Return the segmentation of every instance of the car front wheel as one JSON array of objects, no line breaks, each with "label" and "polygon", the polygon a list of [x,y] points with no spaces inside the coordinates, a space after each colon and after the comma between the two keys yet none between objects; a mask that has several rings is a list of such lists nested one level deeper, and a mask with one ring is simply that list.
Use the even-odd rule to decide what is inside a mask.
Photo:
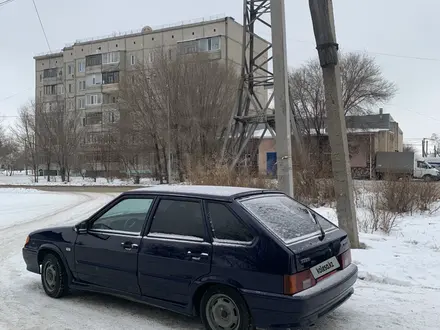
[{"label": "car front wheel", "polygon": [[41,276],[42,282],[43,287],[47,295],[53,298],[59,298],[63,296],[67,293],[68,289],[67,280],[67,275],[64,267],[60,260],[53,254],[49,253],[43,259]]},{"label": "car front wheel", "polygon": [[245,301],[237,291],[231,288],[222,286],[215,286],[208,289],[203,296],[200,306],[200,313],[202,321],[208,330],[248,330],[255,329],[252,323],[252,318]]}]

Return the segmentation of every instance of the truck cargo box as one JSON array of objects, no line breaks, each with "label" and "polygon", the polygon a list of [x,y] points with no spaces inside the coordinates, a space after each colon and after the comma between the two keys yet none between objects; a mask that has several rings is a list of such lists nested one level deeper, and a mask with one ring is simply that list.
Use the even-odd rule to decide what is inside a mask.
[{"label": "truck cargo box", "polygon": [[376,172],[381,173],[407,173],[412,175],[414,171],[415,158],[415,154],[412,152],[377,152],[376,157]]}]

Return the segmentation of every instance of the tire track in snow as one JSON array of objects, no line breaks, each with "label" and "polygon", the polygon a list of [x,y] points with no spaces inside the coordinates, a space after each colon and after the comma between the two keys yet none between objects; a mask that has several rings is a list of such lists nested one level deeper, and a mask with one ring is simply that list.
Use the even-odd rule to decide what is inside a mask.
[{"label": "tire track in snow", "polygon": [[28,221],[0,230],[0,236],[3,238],[0,241],[0,262],[2,262],[15,253],[20,252],[26,237],[32,231],[58,225],[63,225],[78,221],[84,216],[92,213],[111,199],[109,195],[105,194],[87,193],[72,193],[73,196],[84,196],[81,200],[58,209],[41,216],[36,217]]}]

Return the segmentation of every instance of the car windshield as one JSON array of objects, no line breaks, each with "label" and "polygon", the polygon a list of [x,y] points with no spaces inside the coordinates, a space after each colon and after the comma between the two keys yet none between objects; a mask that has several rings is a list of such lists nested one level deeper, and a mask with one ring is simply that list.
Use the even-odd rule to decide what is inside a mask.
[{"label": "car windshield", "polygon": [[433,167],[430,163],[426,162],[425,163],[426,165],[428,169],[434,168]]},{"label": "car windshield", "polygon": [[261,222],[285,242],[291,241],[303,236],[315,233],[319,233],[319,227],[313,218],[311,213],[316,214],[316,219],[321,225],[324,231],[335,227],[333,224],[308,208],[283,194],[270,194],[247,198],[240,200],[240,203]]}]

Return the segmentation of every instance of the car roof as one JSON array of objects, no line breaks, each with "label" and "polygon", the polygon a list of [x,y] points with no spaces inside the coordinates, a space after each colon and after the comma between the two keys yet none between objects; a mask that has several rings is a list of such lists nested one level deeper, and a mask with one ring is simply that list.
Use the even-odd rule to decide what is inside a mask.
[{"label": "car roof", "polygon": [[127,194],[145,194],[155,194],[177,196],[183,196],[203,198],[211,199],[230,200],[238,197],[256,194],[265,192],[267,190],[256,188],[224,186],[214,186],[192,185],[157,185],[153,186],[145,187],[129,191]]}]

